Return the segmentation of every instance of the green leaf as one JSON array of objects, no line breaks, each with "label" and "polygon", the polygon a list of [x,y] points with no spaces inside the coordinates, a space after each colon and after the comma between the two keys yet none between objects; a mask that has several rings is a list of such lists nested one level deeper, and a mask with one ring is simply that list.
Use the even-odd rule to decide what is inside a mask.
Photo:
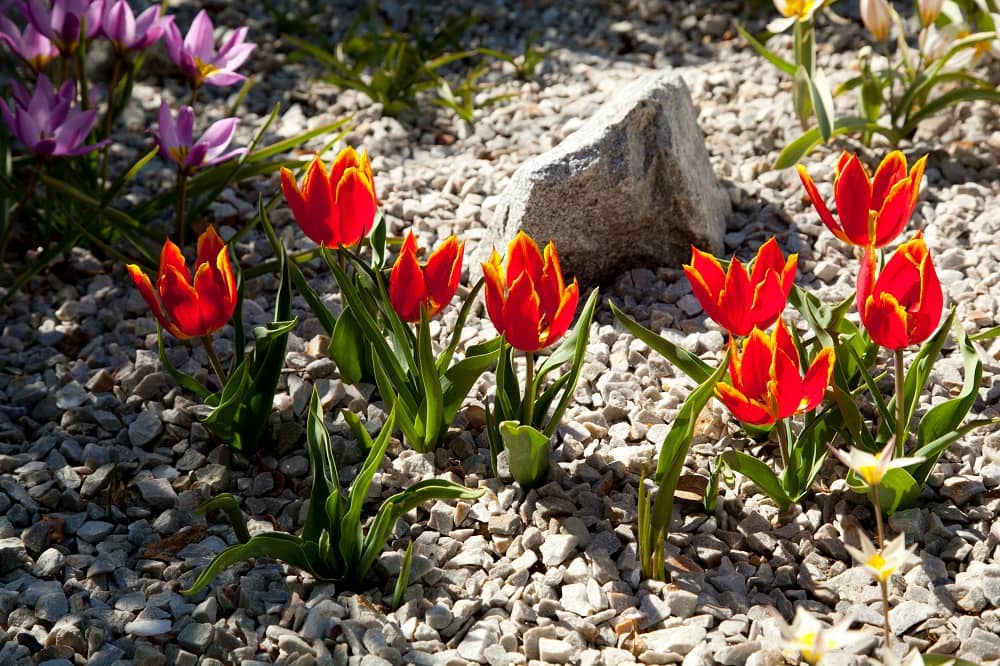
[{"label": "green leaf", "polygon": [[[559,401],[543,429],[543,433],[548,437],[552,436],[560,424],[564,413],[572,399],[580,377],[589,340],[590,328],[599,295],[598,290],[595,288],[588,299],[575,325],[567,337],[567,341],[572,340],[574,344],[573,349],[572,364],[567,374],[569,378],[562,387],[562,393]],[[547,405],[545,411],[536,409],[536,419],[543,419],[539,423],[544,423],[547,409]],[[547,366],[548,358],[543,367]]]},{"label": "green leaf", "polygon": [[264,148],[255,151],[249,154],[246,161],[250,163],[259,162],[289,151],[305,143],[315,137],[336,131],[352,120],[353,116],[319,126],[300,133],[292,137],[274,143]]},{"label": "green leaf", "polygon": [[747,477],[752,481],[776,503],[781,511],[786,511],[794,501],[786,493],[778,477],[767,464],[757,458],[743,452],[734,450],[727,450],[721,455],[722,459],[729,468]]},{"label": "green leaf", "polygon": [[768,49],[747,31],[736,21],[735,26],[738,32],[756,52],[781,71],[790,76],[795,76],[796,68],[794,64],[782,58]]},{"label": "green leaf", "polygon": [[307,514],[301,537],[307,542],[318,542],[321,533],[329,526],[326,517],[326,504],[333,491],[339,488],[339,480],[328,431],[325,424],[318,392],[314,386],[311,396],[306,425],[307,446],[312,474],[312,483]]},{"label": "green leaf", "polygon": [[407,547],[396,582],[393,595],[392,609],[396,610],[400,608],[404,599],[405,592],[408,586],[412,562],[413,541],[410,541]]},{"label": "green leaf", "polygon": [[713,369],[706,363],[696,356],[639,324],[619,309],[613,302],[609,302],[612,311],[620,323],[637,338],[641,340],[696,382],[701,383],[710,377]]},{"label": "green leaf", "polygon": [[[472,308],[476,304],[477,297],[484,284],[484,279],[480,278],[469,292],[464,301],[453,329],[452,335],[448,345],[439,357],[437,363],[439,373],[446,371],[450,365],[453,357],[461,340],[461,335],[464,329],[465,323],[471,312]],[[471,352],[466,354],[467,357],[473,355]],[[497,341],[497,349],[499,349],[498,343]]]},{"label": "green leaf", "polygon": [[350,307],[345,307],[336,320],[330,342],[329,353],[336,363],[342,379],[349,384],[360,384],[364,377],[362,357],[370,347]]},{"label": "green leaf", "polygon": [[444,417],[446,422],[450,423],[454,416],[461,407],[472,387],[483,373],[498,361],[500,352],[500,338],[498,337],[490,341],[469,348],[464,359],[456,363],[445,371],[441,381],[441,385],[444,407]]},{"label": "green leaf", "polygon": [[925,105],[918,111],[910,116],[905,125],[900,129],[900,133],[905,135],[916,128],[919,123],[931,116],[951,106],[968,101],[985,101],[994,104],[1000,103],[1000,91],[994,90],[986,90],[979,88],[959,88],[947,92],[932,100]]},{"label": "green leaf", "polygon": [[[784,169],[795,165],[804,157],[824,141],[818,128],[812,128],[804,133],[787,145],[782,150],[772,168],[776,170]],[[865,130],[884,135],[892,142],[898,142],[901,133],[871,122],[864,118],[854,117],[838,118],[831,133],[831,137],[840,135],[845,133]]]},{"label": "green leaf", "polygon": [[808,71],[800,64],[796,69],[795,75],[793,79],[793,105],[795,113],[802,127],[807,125],[813,113],[814,104],[812,100],[811,87]]},{"label": "green leaf", "polygon": [[391,438],[395,420],[394,410],[389,415],[378,436],[371,447],[364,463],[353,483],[347,497],[347,509],[341,520],[340,539],[339,547],[342,557],[351,569],[361,558],[364,538],[361,521],[361,512],[372,481],[380,466]]},{"label": "green leaf", "polygon": [[[914,506],[920,493],[922,485],[915,480],[907,469],[893,468],[887,471],[877,488],[878,500],[884,513],[891,514],[899,510]],[[856,475],[853,479],[849,478],[848,483],[858,491]],[[861,488],[862,492],[867,493],[871,491],[866,488]],[[853,471],[849,476],[853,475]]]},{"label": "green leaf", "polygon": [[431,336],[425,310],[421,307],[421,320],[418,328],[417,345],[417,359],[423,392],[422,407],[421,413],[425,427],[424,437],[422,441],[412,443],[418,452],[428,452],[436,448],[443,433],[449,424],[444,422],[444,399],[441,382],[431,345]]},{"label": "green leaf", "polygon": [[229,521],[238,539],[242,544],[247,542],[251,539],[247,526],[246,520],[235,497],[229,493],[221,493],[204,502],[196,508],[195,514],[202,515],[214,510],[223,510],[226,514]]},{"label": "green leaf", "polygon": [[309,573],[322,580],[328,579],[319,565],[317,544],[306,542],[299,538],[289,534],[278,532],[255,535],[247,543],[234,545],[220,552],[202,572],[190,588],[180,591],[184,596],[192,596],[210,583],[223,570],[234,564],[257,557],[269,557],[278,559]]},{"label": "green leaf", "polygon": [[540,485],[548,475],[550,465],[551,451],[549,443],[550,437],[529,425],[522,425],[515,421],[509,420],[501,422],[499,427],[504,446],[508,454],[509,465],[513,477],[521,486],[527,489]]},{"label": "green leaf", "polygon": [[719,479],[721,475],[722,467],[722,461],[717,457],[714,465],[711,465],[710,473],[703,500],[703,505],[706,513],[710,515],[714,515],[716,510],[719,492]]},{"label": "green leaf", "polygon": [[992,339],[1000,336],[1000,325],[998,325],[993,327],[976,333],[969,336],[969,339],[973,341],[982,341]]},{"label": "green leaf", "polygon": [[469,499],[474,500],[483,495],[483,490],[473,489],[442,479],[428,479],[418,483],[386,500],[380,507],[365,538],[362,559],[352,573],[356,580],[360,580],[365,576],[383,548],[396,521],[407,512],[431,500]]},{"label": "green leaf", "polygon": [[248,376],[249,358],[236,367],[230,375],[226,385],[220,394],[212,395],[205,399],[206,404],[213,407],[213,411],[201,419],[202,425],[220,439],[236,448],[235,443],[238,436],[237,416],[249,381]]},{"label": "green leaf", "polygon": [[811,76],[807,76],[809,94],[819,130],[824,143],[831,138],[835,122],[835,112],[832,95],[826,78],[822,71],[817,71]]}]

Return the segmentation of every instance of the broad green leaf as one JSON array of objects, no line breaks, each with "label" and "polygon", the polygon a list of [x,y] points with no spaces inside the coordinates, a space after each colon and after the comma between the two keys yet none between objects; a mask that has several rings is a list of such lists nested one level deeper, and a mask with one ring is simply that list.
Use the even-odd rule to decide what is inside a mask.
[{"label": "broad green leaf", "polygon": [[[810,80],[808,72],[803,66],[799,65],[793,78],[793,105],[796,116],[804,129],[809,123],[809,119],[813,116],[814,106]],[[817,127],[822,138],[825,134]]]},{"label": "broad green leaf", "polygon": [[259,162],[289,151],[305,143],[315,137],[336,131],[352,120],[353,116],[319,126],[255,151],[247,156],[247,163]]},{"label": "broad green leaf", "polygon": [[369,347],[360,326],[354,316],[351,307],[345,307],[335,322],[330,342],[329,353],[336,363],[342,379],[349,384],[359,384],[363,378],[363,365],[362,357]]},{"label": "broad green leaf", "polygon": [[986,101],[995,105],[1000,103],[1000,91],[994,90],[986,90],[979,88],[960,88],[946,92],[930,101],[918,111],[910,116],[906,123],[899,131],[905,135],[915,129],[919,123],[931,116],[949,107],[962,102],[973,101]]},{"label": "broad green leaf", "polygon": [[619,309],[613,302],[609,302],[612,311],[620,323],[633,335],[644,342],[654,351],[658,353],[696,382],[703,383],[712,373],[713,368],[696,356],[639,324]]},{"label": "broad green leaf", "polygon": [[318,541],[321,533],[329,526],[326,514],[326,507],[328,499],[335,490],[339,490],[339,480],[328,431],[325,424],[318,392],[314,386],[312,392],[307,416],[306,431],[307,446],[312,474],[312,483],[307,514],[302,533],[303,540],[310,542]]},{"label": "broad green leaf", "polygon": [[710,463],[710,473],[703,500],[703,506],[707,514],[714,515],[716,510],[719,491],[719,479],[721,475],[722,463],[717,457],[713,466]]},{"label": "broad green leaf", "polygon": [[414,448],[420,452],[431,451],[437,447],[440,437],[449,424],[444,422],[444,399],[441,382],[431,345],[431,335],[425,311],[421,307],[421,320],[418,328],[417,359],[423,392],[422,408],[421,412],[425,426],[424,439],[419,442],[414,442]]},{"label": "broad green leaf", "polygon": [[548,436],[529,425],[521,425],[515,421],[502,421],[499,426],[505,449],[507,450],[510,469],[513,477],[525,489],[539,486],[548,475],[550,465],[551,451]]},{"label": "broad green leaf", "polygon": [[392,609],[396,610],[401,607],[408,584],[412,562],[412,555],[414,542],[410,541],[407,547],[396,582],[393,595]]},{"label": "broad green leaf", "polygon": [[775,502],[781,511],[787,510],[794,501],[786,493],[777,475],[772,471],[768,465],[761,460],[743,452],[734,450],[727,450],[721,455],[722,459],[729,468],[747,477]]},{"label": "broad green leaf", "polygon": [[212,395],[205,399],[206,404],[213,407],[213,411],[201,420],[202,424],[219,439],[235,447],[235,443],[238,436],[238,414],[249,383],[249,358],[234,369],[221,393]]},{"label": "broad green leaf", "polygon": [[187,597],[195,594],[210,583],[222,571],[236,563],[258,557],[268,557],[278,559],[309,573],[322,580],[329,580],[319,562],[317,544],[306,542],[299,538],[289,534],[278,532],[255,535],[247,543],[234,545],[220,552],[202,572],[190,588],[180,592]]},{"label": "broad green leaf", "polygon": [[347,509],[341,520],[340,539],[339,548],[345,562],[351,567],[361,558],[364,538],[362,529],[361,512],[372,481],[380,466],[391,438],[395,420],[395,410],[389,415],[378,437],[371,447],[364,463],[353,483],[347,497]]},{"label": "broad green leaf", "polygon": [[[817,128],[812,128],[802,134],[783,148],[772,168],[778,170],[794,166],[804,157],[823,142],[822,136]],[[831,137],[850,132],[865,130],[884,135],[892,142],[898,142],[900,133],[888,128],[858,117],[837,118],[831,133]]]},{"label": "broad green leaf", "polygon": [[351,573],[356,580],[363,579],[383,548],[397,520],[409,511],[431,500],[442,500],[461,499],[476,500],[483,494],[483,490],[473,489],[442,479],[428,479],[415,484],[407,489],[388,498],[380,507],[365,538],[362,559]]},{"label": "broad green leaf", "polygon": [[907,469],[894,468],[887,471],[878,487],[878,500],[885,514],[891,514],[896,511],[914,506],[920,493],[922,485],[915,480]]},{"label": "broad green leaf", "polygon": [[445,420],[450,422],[468,396],[469,392],[481,375],[498,361],[500,352],[500,338],[498,337],[488,342],[471,347],[467,350],[465,358],[455,364],[446,370],[441,378],[441,385],[444,403]]},{"label": "broad green leaf", "polygon": [[221,493],[204,502],[195,509],[196,514],[203,515],[214,510],[223,510],[226,514],[240,543],[246,543],[251,539],[247,526],[246,520],[235,497],[229,493]]},{"label": "broad green leaf", "polygon": [[[590,327],[599,295],[598,290],[595,288],[588,299],[580,315],[576,324],[566,339],[573,339],[574,345],[571,368],[567,374],[569,378],[563,387],[561,397],[547,423],[543,429],[543,433],[548,437],[552,436],[560,424],[565,411],[571,401],[580,377],[589,340]],[[539,411],[538,418],[544,419],[546,413]]]},{"label": "broad green leaf", "polygon": [[1000,325],[975,333],[969,336],[969,339],[973,341],[982,341],[992,339],[1000,336]]},{"label": "broad green leaf", "polygon": [[835,113],[832,96],[828,82],[822,71],[817,71],[807,78],[809,93],[817,122],[817,126],[825,143],[831,138],[835,122]]}]

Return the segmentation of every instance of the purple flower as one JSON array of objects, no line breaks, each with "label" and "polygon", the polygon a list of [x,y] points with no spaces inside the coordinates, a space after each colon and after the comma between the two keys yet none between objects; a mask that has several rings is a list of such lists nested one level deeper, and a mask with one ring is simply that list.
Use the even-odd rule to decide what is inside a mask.
[{"label": "purple flower", "polygon": [[191,172],[203,166],[209,166],[223,162],[246,153],[248,149],[242,148],[224,152],[232,139],[238,119],[228,118],[214,122],[195,143],[193,135],[194,112],[191,106],[181,106],[175,120],[167,103],[163,100],[159,113],[159,134],[154,134],[163,157],[178,164],[183,171]]},{"label": "purple flower", "polygon": [[0,16],[0,40],[7,44],[13,53],[26,62],[35,73],[40,72],[59,52],[49,39],[34,28],[31,24],[27,25],[22,33],[15,23],[6,16]]},{"label": "purple flower", "polygon": [[206,83],[217,86],[227,86],[246,79],[234,71],[246,60],[257,45],[245,41],[248,27],[239,27],[216,52],[212,23],[205,10],[201,10],[192,23],[186,36],[182,38],[180,30],[174,23],[169,26],[164,36],[164,43],[169,56],[180,68],[189,81],[190,86],[195,89]]},{"label": "purple flower", "polygon": [[[22,0],[21,6],[24,13],[33,27],[52,41],[62,54],[74,53],[83,36],[90,38],[96,35],[100,27],[105,0],[53,0],[49,6],[44,0]],[[85,22],[85,35],[81,35],[81,27]]]},{"label": "purple flower", "polygon": [[145,49],[161,37],[174,20],[173,16],[160,16],[160,9],[158,5],[150,6],[137,17],[126,0],[118,0],[104,11],[101,23],[101,33],[111,41],[114,48],[119,54]]},{"label": "purple flower", "polygon": [[44,74],[40,74],[33,94],[29,97],[25,88],[17,82],[13,83],[14,102],[9,108],[5,100],[0,100],[0,111],[12,133],[39,157],[47,157],[68,155],[75,156],[87,153],[106,145],[107,141],[88,145],[81,145],[91,131],[97,119],[97,110],[83,111],[75,105],[75,83],[67,80],[58,90],[54,89],[50,81]]}]

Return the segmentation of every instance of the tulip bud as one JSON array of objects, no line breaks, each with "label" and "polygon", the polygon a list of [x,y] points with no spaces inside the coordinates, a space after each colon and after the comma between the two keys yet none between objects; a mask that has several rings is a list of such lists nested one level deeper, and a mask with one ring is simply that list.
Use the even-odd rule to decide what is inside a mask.
[{"label": "tulip bud", "polygon": [[943,8],[944,0],[918,0],[918,12],[922,26],[927,27],[934,23]]},{"label": "tulip bud", "polygon": [[891,6],[887,0],[861,0],[860,6],[860,10],[863,23],[873,36],[877,42],[881,43],[887,41],[889,33],[891,18]]}]

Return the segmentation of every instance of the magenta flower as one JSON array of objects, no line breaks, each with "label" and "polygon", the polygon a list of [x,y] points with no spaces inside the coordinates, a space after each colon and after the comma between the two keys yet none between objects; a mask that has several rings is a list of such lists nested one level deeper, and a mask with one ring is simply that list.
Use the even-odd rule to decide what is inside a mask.
[{"label": "magenta flower", "polygon": [[[53,42],[62,54],[73,54],[83,37],[90,38],[96,35],[100,27],[105,0],[52,0],[50,5],[43,0],[23,0],[20,6],[33,27]],[[85,34],[81,36],[81,27],[85,23]]]},{"label": "magenta flower", "polygon": [[208,128],[197,142],[193,138],[194,112],[191,106],[181,106],[175,120],[167,103],[163,100],[159,113],[159,134],[154,133],[162,156],[166,159],[174,162],[184,171],[190,173],[203,166],[209,166],[223,162],[246,153],[248,149],[242,148],[224,152],[232,139],[238,122],[238,118],[229,118],[217,121]]},{"label": "magenta flower", "polygon": [[10,107],[5,101],[0,100],[0,111],[11,132],[38,157],[47,157],[68,155],[75,156],[87,153],[106,145],[107,141],[86,145],[82,145],[96,122],[98,112],[94,109],[83,111],[75,105],[75,83],[67,80],[58,90],[54,89],[50,81],[44,74],[40,74],[33,94],[29,97],[25,88],[16,82],[12,83],[14,100]]},{"label": "magenta flower", "polygon": [[41,71],[58,55],[59,51],[52,42],[29,23],[22,32],[15,23],[6,16],[0,16],[0,40],[7,44],[13,54],[20,58],[36,73]]},{"label": "magenta flower", "polygon": [[248,27],[239,27],[216,52],[212,23],[205,10],[201,10],[192,23],[186,36],[182,38],[180,30],[174,23],[169,26],[164,36],[164,42],[169,56],[180,68],[189,81],[191,88],[196,89],[205,83],[217,86],[226,86],[242,81],[245,77],[233,71],[245,61],[256,47],[255,43],[244,42]]},{"label": "magenta flower", "polygon": [[110,41],[118,54],[145,49],[161,37],[174,20],[173,16],[160,16],[160,9],[158,5],[150,6],[137,17],[126,0],[118,0],[104,11],[101,23],[101,33]]}]

